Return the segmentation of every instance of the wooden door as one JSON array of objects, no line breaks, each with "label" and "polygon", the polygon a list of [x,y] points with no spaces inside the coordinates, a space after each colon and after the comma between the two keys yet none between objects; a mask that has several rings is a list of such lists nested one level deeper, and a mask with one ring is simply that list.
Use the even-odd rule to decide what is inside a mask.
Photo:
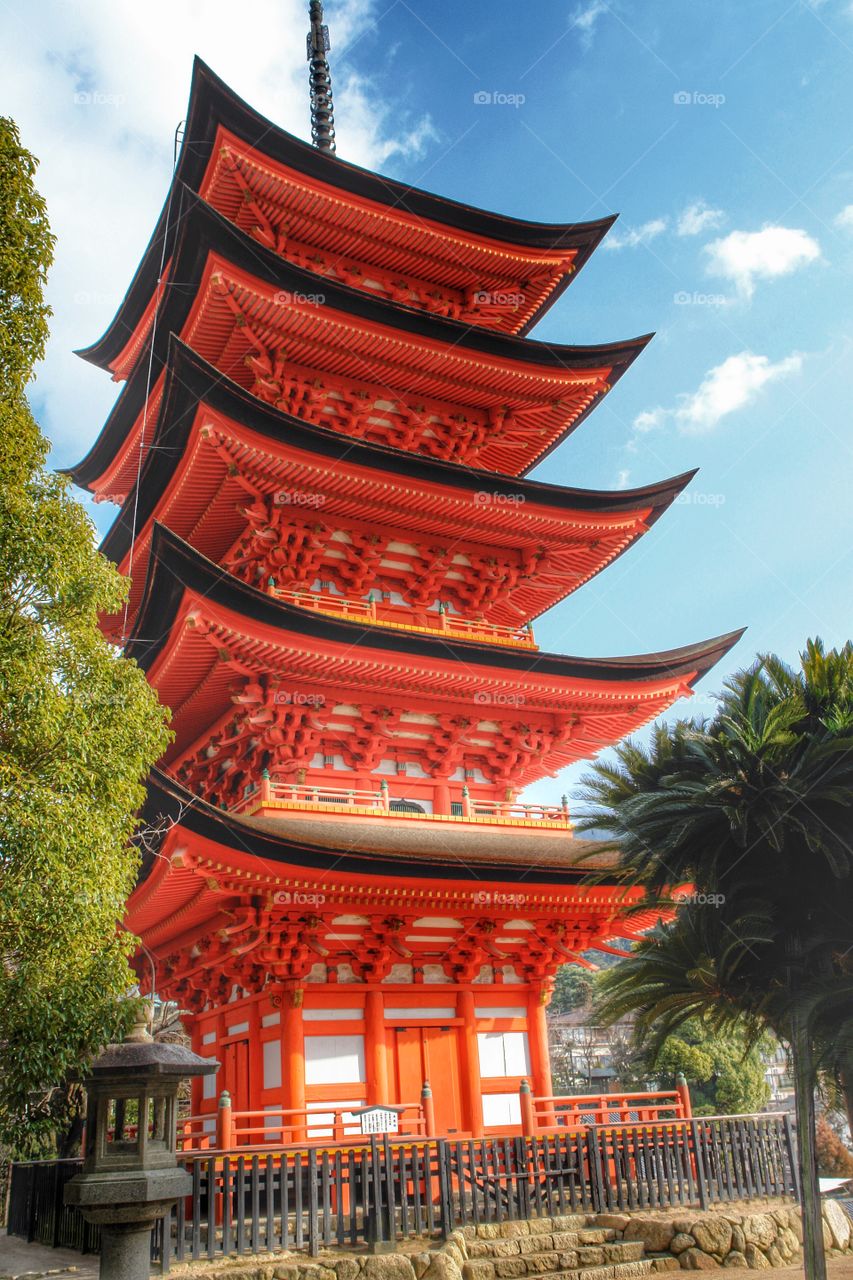
[{"label": "wooden door", "polygon": [[232,1110],[238,1112],[250,1110],[249,1061],[249,1040],[233,1040],[224,1046],[223,1079],[223,1086],[229,1093],[231,1097]]},{"label": "wooden door", "polygon": [[391,1028],[395,1095],[394,1102],[407,1103],[419,1101],[425,1080],[429,1080],[433,1096],[437,1131],[440,1135],[458,1133],[462,1128],[462,1112],[460,1100],[458,1030],[454,1027],[417,1027],[407,1026]]}]

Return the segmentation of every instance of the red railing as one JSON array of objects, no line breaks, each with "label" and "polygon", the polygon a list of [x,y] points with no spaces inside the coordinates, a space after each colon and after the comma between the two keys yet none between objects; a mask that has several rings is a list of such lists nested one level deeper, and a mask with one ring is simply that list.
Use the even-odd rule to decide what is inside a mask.
[{"label": "red railing", "polygon": [[595,1125],[646,1123],[690,1119],[692,1115],[688,1087],[685,1083],[670,1091],[628,1091],[606,1094],[541,1097],[534,1097],[522,1084],[521,1093],[522,1125],[524,1132],[529,1134],[553,1132]]},{"label": "red railing", "polygon": [[[343,1106],[320,1103],[301,1109],[272,1108],[251,1110],[233,1110],[223,1093],[216,1111],[182,1118],[178,1125],[178,1147],[184,1151],[229,1151],[288,1146],[296,1144],[363,1144],[366,1138],[357,1112],[362,1104]],[[393,1104],[392,1110],[398,1113],[398,1135],[400,1139],[421,1137],[427,1135],[427,1118],[422,1103]]]},{"label": "red railing", "polygon": [[254,813],[268,804],[324,813],[342,811],[380,817],[389,815],[397,819],[409,818],[445,822],[473,821],[519,823],[553,823],[565,826],[570,825],[570,815],[567,803],[556,805],[491,800],[472,797],[463,789],[459,805],[461,813],[453,814],[406,811],[391,807],[395,799],[387,786],[374,790],[291,783],[262,778],[258,788],[248,793],[232,807],[232,812]]},{"label": "red railing", "polygon": [[295,591],[269,586],[269,593],[279,599],[322,614],[368,625],[375,625],[421,633],[434,633],[479,642],[537,650],[532,628],[529,624],[514,627],[464,617],[446,612],[420,613],[421,621],[415,622],[406,608],[401,606],[387,606],[371,601],[356,600],[345,597],[306,591]]}]

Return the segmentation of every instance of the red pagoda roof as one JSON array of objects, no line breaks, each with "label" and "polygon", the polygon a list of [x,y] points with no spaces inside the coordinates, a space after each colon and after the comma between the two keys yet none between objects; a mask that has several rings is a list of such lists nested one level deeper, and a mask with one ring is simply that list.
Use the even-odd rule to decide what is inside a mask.
[{"label": "red pagoda roof", "polygon": [[104,337],[91,350],[93,358],[112,366],[113,355],[150,309],[162,261],[172,256],[179,215],[174,209],[176,191],[184,184],[259,241],[317,272],[428,310],[512,333],[526,333],[581,268],[614,221],[614,216],[579,224],[537,224],[491,213],[411,187],[324,154],[268,121],[241,99],[200,60],[196,58],[183,143],[169,196],[123,303]]},{"label": "red pagoda roof", "polygon": [[[178,283],[166,286],[154,343],[152,377],[158,381],[173,332],[221,371],[275,406],[356,437],[510,474],[525,473],[581,422],[639,354],[651,335],[617,343],[583,346],[547,344],[478,329],[373,298],[294,267],[254,243],[193,194],[186,191],[171,278]],[[136,470],[141,411],[138,399],[126,409],[121,396],[102,434],[112,443],[96,487],[126,494]],[[144,334],[139,330],[128,339],[120,361],[121,377],[132,370],[143,350]]]},{"label": "red pagoda roof", "polygon": [[[452,599],[457,609],[511,627],[539,615],[602,569],[652,525],[691,478],[690,474],[640,489],[608,493],[576,489],[496,476],[485,490],[482,472],[341,437],[339,433],[313,426],[262,403],[175,340],[168,359],[164,394],[137,493],[129,497],[101,547],[126,574],[133,568],[129,618],[131,624],[141,598],[154,521],[164,524],[208,557],[264,588],[269,577],[307,589],[315,578],[333,580],[342,594],[357,598],[371,589],[400,592],[414,607],[429,608],[435,601]],[[86,477],[78,470],[71,473],[80,484]]]},{"label": "red pagoda roof", "polygon": [[[225,813],[198,799],[161,771],[153,771],[143,820],[160,836],[146,841],[141,879],[128,904],[126,927],[140,935],[158,963],[158,991],[194,1009],[221,993],[227,1000],[233,982],[255,989],[269,973],[265,949],[275,939],[275,961],[285,963],[278,978],[304,979],[319,960],[328,968],[356,969],[348,978],[382,980],[398,962],[437,966],[447,981],[475,978],[484,962],[500,974],[508,961],[532,981],[553,976],[556,967],[616,935],[636,937],[672,913],[664,909],[636,909],[641,893],[617,882],[582,883],[591,865],[603,879],[602,859],[591,842],[498,831],[432,830],[383,828],[384,847],[371,849],[371,837],[338,827],[338,841],[310,838],[278,821],[256,822]],[[629,926],[623,918],[628,907],[633,908]]]},{"label": "red pagoda roof", "polygon": [[[270,745],[286,740],[289,761],[296,735],[308,759],[333,741],[354,752],[354,767],[372,771],[391,739],[396,753],[441,770],[447,754],[475,761],[492,783],[521,786],[601,749],[655,717],[686,692],[739,639],[740,632],[671,652],[637,657],[596,660],[503,649],[340,621],[274,600],[221,570],[172,533],[157,526],[145,594],[127,654],[138,661],[172,712],[175,740],[165,760],[173,765],[180,760],[196,773],[217,761],[212,739],[230,738],[235,702],[253,709],[246,725],[233,731],[237,738],[251,738],[253,752],[265,750],[251,724],[266,723],[284,706],[294,723],[281,738],[277,730]],[[455,734],[448,735],[448,717],[454,718]]]}]

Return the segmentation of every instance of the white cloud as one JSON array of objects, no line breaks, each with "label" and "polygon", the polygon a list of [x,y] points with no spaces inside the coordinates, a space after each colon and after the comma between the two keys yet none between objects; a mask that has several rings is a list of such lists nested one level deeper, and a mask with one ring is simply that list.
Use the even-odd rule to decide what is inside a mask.
[{"label": "white cloud", "polygon": [[751,404],[767,384],[798,372],[802,369],[803,356],[794,353],[774,363],[767,356],[745,351],[729,357],[707,373],[695,392],[683,394],[674,408],[659,407],[639,414],[632,425],[635,433],[642,434],[671,421],[682,434],[703,434],[712,430],[727,416]]},{"label": "white cloud", "polygon": [[665,231],[668,225],[666,218],[655,218],[635,228],[627,229],[623,232],[611,231],[602,243],[604,247],[611,250],[615,250],[647,244]]},{"label": "white cloud", "polygon": [[839,228],[846,231],[853,231],[853,204],[847,204],[836,216],[833,223]]},{"label": "white cloud", "polygon": [[591,47],[597,22],[600,17],[608,11],[608,5],[602,0],[590,0],[590,2],[577,8],[572,15],[571,27],[580,31],[582,45],[587,49]]},{"label": "white cloud", "polygon": [[676,228],[677,235],[682,237],[689,236],[694,236],[719,227],[725,216],[724,211],[710,207],[705,201],[699,200],[691,204],[684,209],[679,217]]},{"label": "white cloud", "polygon": [[820,245],[802,229],[768,225],[758,232],[733,231],[728,236],[714,241],[704,248],[708,258],[708,272],[732,281],[742,297],[749,300],[754,294],[756,281],[781,277],[815,261],[820,257]]},{"label": "white cloud", "polygon": [[614,486],[616,490],[624,490],[628,488],[630,480],[630,470],[625,468],[619,470],[616,481]]},{"label": "white cloud", "polygon": [[[138,6],[96,0],[77,6],[46,0],[37,6],[6,6],[0,13],[0,82],[3,86],[3,110],[18,122],[24,143],[41,161],[36,180],[46,199],[57,246],[47,294],[54,309],[51,343],[31,396],[41,423],[56,444],[56,464],[65,465],[83,456],[99,431],[117,391],[106,375],[71,354],[99,337],[113,316],[148,240],[165,195],[171,173],[174,129],[185,114],[193,56],[196,52],[261,113],[303,138],[310,137],[305,37],[308,10],[301,0],[255,0],[251,21],[233,22],[233,7],[224,0],[152,0]],[[403,117],[379,97],[348,60],[347,51],[361,39],[371,40],[380,0],[332,0],[327,4],[339,155],[347,160],[374,168],[419,158],[435,134],[428,118]],[[417,184],[419,175],[407,168],[405,178]]]}]

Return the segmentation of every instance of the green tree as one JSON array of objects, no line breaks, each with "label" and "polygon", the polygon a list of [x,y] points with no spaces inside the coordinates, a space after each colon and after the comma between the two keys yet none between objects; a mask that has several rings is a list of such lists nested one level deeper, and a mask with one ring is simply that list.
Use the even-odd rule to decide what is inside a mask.
[{"label": "green tree", "polygon": [[[714,1034],[745,1026],[753,1039],[767,1026],[791,1043],[797,1089],[798,1128],[803,1180],[807,1271],[812,1278],[825,1275],[814,1157],[814,1090],[817,1064],[822,1063],[849,1093],[853,1029],[853,850],[849,838],[853,808],[853,644],[827,653],[820,641],[809,641],[796,671],[771,654],[730,680],[711,723],[691,721],[657,727],[647,752],[631,741],[618,747],[615,764],[601,763],[587,780],[588,827],[611,830],[625,880],[646,889],[645,904],[667,898],[678,909],[674,925],[638,945],[632,957],[605,979],[608,1017],[636,1011],[639,1025],[657,1048],[690,1018],[701,1017]],[[673,895],[684,884],[693,890]]]},{"label": "green tree", "polygon": [[42,294],[54,247],[44,204],[34,185],[36,161],[21,145],[14,123],[0,118],[0,1140],[17,1155],[49,1151],[55,1134],[66,1129],[78,1102],[67,1078],[119,1028],[131,975],[127,960],[132,941],[117,926],[136,873],[137,857],[129,844],[149,767],[167,746],[166,715],[136,665],[118,655],[99,630],[98,615],[120,608],[126,586],[112,565],[95,550],[92,526],[65,479],[45,470],[48,445],[32,417],[24,392],[46,345],[49,313]]},{"label": "green tree", "polygon": [[725,1034],[712,1034],[697,1018],[682,1024],[679,1034],[673,1033],[666,1038],[652,1061],[647,1061],[648,1073],[657,1075],[662,1085],[672,1087],[676,1074],[683,1073],[689,1082],[693,1112],[702,1115],[754,1114],[764,1109],[770,1097],[762,1056],[775,1042],[767,1035],[761,1043],[750,1043],[743,1029],[732,1028]]},{"label": "green tree", "polygon": [[588,1004],[592,996],[594,985],[594,975],[591,971],[573,963],[560,965],[556,972],[552,996],[548,1008],[551,1015],[565,1013]]}]

